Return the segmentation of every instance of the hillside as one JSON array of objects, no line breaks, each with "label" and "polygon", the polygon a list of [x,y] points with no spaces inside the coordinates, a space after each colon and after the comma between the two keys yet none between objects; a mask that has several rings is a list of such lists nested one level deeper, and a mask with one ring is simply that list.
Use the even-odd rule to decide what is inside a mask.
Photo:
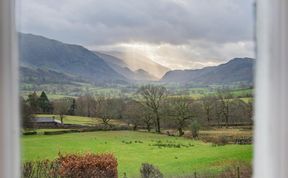
[{"label": "hillside", "polygon": [[191,83],[212,84],[231,84],[235,83],[242,82],[249,84],[253,83],[254,79],[253,78],[253,72],[255,63],[255,59],[247,58],[235,58],[226,63],[216,66],[210,67],[206,67],[202,69],[190,70],[178,70],[170,71],[165,74],[161,80],[161,82],[168,83]]},{"label": "hillside", "polygon": [[46,83],[53,84],[71,84],[74,82],[86,82],[85,80],[78,77],[74,77],[70,75],[64,74],[60,72],[53,71],[53,70],[37,68],[25,67],[21,66],[20,69],[20,81],[24,83],[43,84],[48,84]]},{"label": "hillside", "polygon": [[75,78],[84,78],[91,83],[100,84],[106,82],[124,82],[128,80],[125,77],[114,70],[108,65],[99,57],[92,52],[85,48],[81,46],[77,45],[67,44],[54,40],[49,39],[44,37],[30,34],[20,34],[20,62],[21,66],[37,69],[53,71],[67,75],[72,76]]},{"label": "hillside", "polygon": [[129,83],[137,81],[157,81],[159,76],[164,75],[159,81],[163,83],[196,83],[208,85],[215,84],[230,84],[237,83],[254,84],[253,71],[255,60],[250,58],[235,58],[224,64],[216,66],[193,70],[177,70],[171,71],[147,58],[137,54],[131,57],[125,58],[123,53],[119,52],[110,52],[115,55],[108,53],[92,52],[81,46],[77,45],[67,44],[40,36],[29,34],[20,34],[20,66],[21,82],[28,83],[38,84],[83,82],[92,84],[103,85],[109,83]]},{"label": "hillside", "polygon": [[106,63],[107,64],[117,72],[121,74],[127,78],[128,79],[134,81],[153,81],[157,80],[157,78],[146,71],[142,69],[139,69],[135,71],[132,71],[129,67],[129,66],[125,61],[125,60],[115,57],[111,55],[106,54],[94,51],[95,54],[103,59]]}]

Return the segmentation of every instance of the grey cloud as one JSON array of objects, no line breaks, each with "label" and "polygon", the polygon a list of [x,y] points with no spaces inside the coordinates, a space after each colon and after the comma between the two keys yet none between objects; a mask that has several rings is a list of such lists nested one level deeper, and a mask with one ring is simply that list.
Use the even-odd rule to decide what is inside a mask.
[{"label": "grey cloud", "polygon": [[253,39],[253,0],[80,0],[63,0],[59,1],[53,0],[21,0],[21,31],[40,34],[67,42],[88,45],[100,45],[139,41],[156,44],[167,43],[179,45],[180,44],[188,44],[192,40],[205,40],[221,44],[230,42],[247,41]]}]

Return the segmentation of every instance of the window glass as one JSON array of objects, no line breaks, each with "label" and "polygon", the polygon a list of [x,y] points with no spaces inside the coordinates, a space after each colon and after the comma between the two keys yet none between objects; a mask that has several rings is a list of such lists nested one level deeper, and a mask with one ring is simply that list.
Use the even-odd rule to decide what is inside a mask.
[{"label": "window glass", "polygon": [[22,150],[22,177],[186,177],[252,177],[252,168],[253,103],[255,54],[254,33],[254,0],[137,0],[96,0],[68,1],[24,0],[18,2],[19,7],[20,93],[22,120],[21,136]]}]

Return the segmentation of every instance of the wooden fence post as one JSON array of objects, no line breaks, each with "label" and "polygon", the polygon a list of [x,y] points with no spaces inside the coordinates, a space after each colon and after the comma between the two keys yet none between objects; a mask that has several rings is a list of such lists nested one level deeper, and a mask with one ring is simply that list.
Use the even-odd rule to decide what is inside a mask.
[{"label": "wooden fence post", "polygon": [[240,171],[238,166],[237,169],[237,178],[240,178]]}]

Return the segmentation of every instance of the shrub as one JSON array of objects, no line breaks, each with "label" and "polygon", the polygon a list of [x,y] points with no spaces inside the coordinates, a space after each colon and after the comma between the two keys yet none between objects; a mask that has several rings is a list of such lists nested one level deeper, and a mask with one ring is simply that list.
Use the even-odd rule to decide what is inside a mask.
[{"label": "shrub", "polygon": [[239,177],[248,178],[252,177],[252,166],[246,164],[242,164],[240,165],[233,165],[227,169],[222,173],[220,175],[219,174],[217,178],[237,178]]},{"label": "shrub", "polygon": [[27,131],[29,132],[24,132],[21,134],[26,135],[36,135],[38,133],[35,131]]},{"label": "shrub", "polygon": [[59,178],[58,170],[59,166],[58,162],[54,161],[44,160],[42,161],[35,161],[25,162],[22,166],[22,177],[27,178],[32,178],[47,177]]},{"label": "shrub", "polygon": [[217,137],[219,138],[217,139],[215,144],[222,146],[226,145],[227,143],[228,145],[229,139],[227,136],[219,136],[221,137]]},{"label": "shrub", "polygon": [[193,138],[197,138],[199,133],[200,127],[200,125],[198,121],[196,120],[194,120],[191,125],[192,136]]},{"label": "shrub", "polygon": [[160,169],[155,168],[152,164],[144,163],[143,162],[141,169],[140,168],[141,177],[144,178],[163,178],[163,174],[158,170]]},{"label": "shrub", "polygon": [[77,130],[60,130],[58,131],[46,131],[45,130],[44,135],[56,135],[68,133],[76,133],[81,131]]},{"label": "shrub", "polygon": [[60,155],[56,160],[52,161],[47,160],[41,161],[35,161],[25,162],[22,166],[22,177],[27,178],[60,178],[113,178],[117,178],[117,161],[115,157],[111,154],[86,154],[82,155],[74,154],[69,154],[64,156]]},{"label": "shrub", "polygon": [[59,157],[57,160],[60,164],[59,172],[61,176],[61,177],[70,178],[88,178],[86,177],[93,178],[116,178],[117,176],[117,166],[118,164],[116,158],[112,155],[114,154],[93,154],[87,153],[89,154],[80,155],[74,154],[64,155],[66,156],[59,155]]},{"label": "shrub", "polygon": [[251,137],[246,138],[248,137],[243,137],[241,138],[236,138],[235,140],[235,144],[241,144],[239,145],[248,144],[252,144],[253,140],[253,138]]}]

